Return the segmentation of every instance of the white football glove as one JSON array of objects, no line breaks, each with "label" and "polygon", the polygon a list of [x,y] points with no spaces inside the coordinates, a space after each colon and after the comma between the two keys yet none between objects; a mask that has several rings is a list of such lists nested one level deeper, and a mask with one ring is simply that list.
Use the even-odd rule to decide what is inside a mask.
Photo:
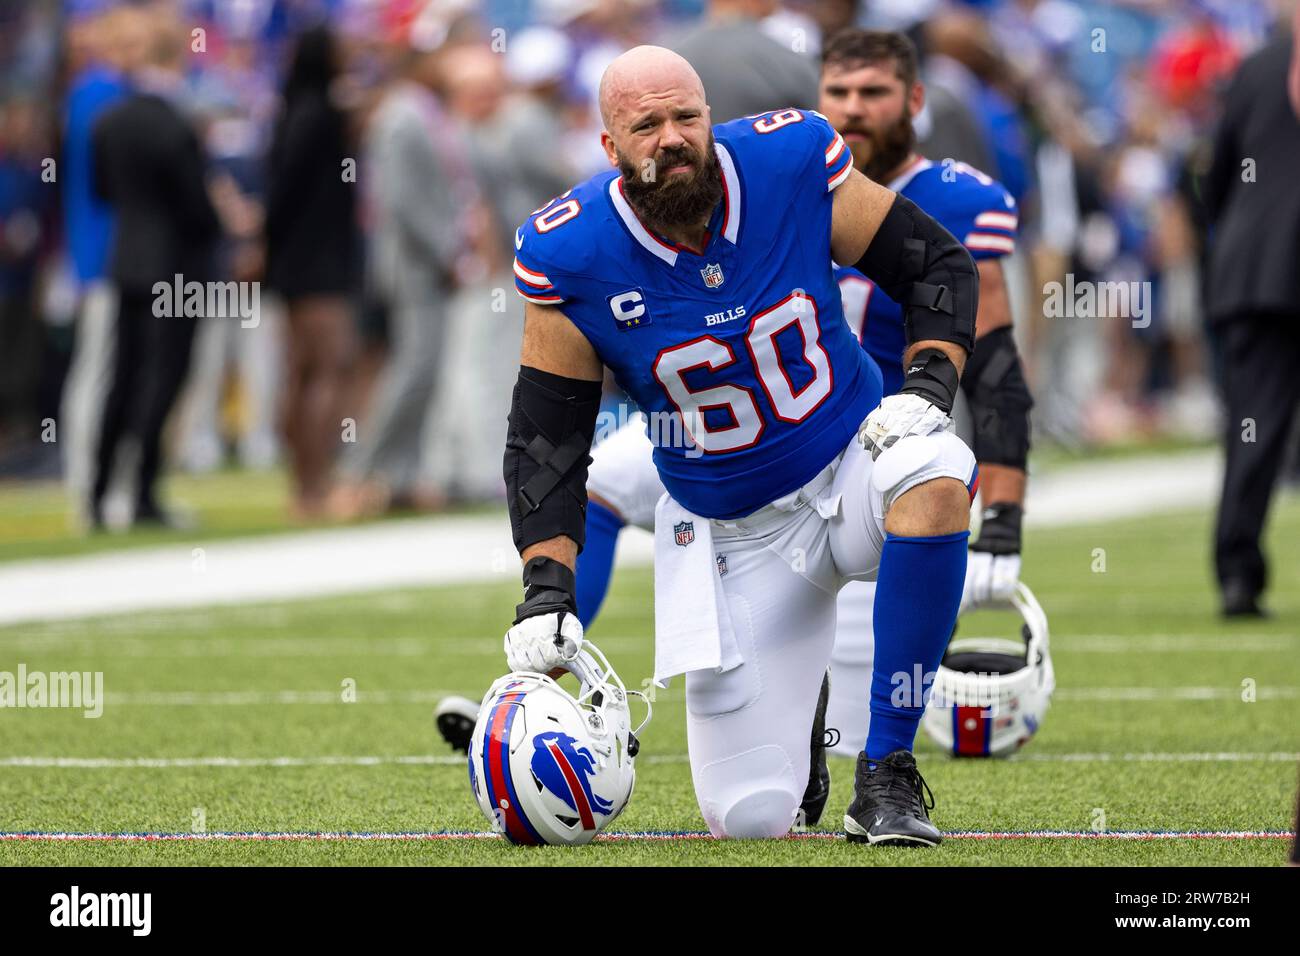
[{"label": "white football glove", "polygon": [[576,616],[566,610],[538,615],[524,619],[509,629],[504,637],[504,649],[510,671],[530,671],[546,674],[557,668],[566,667],[574,660],[582,649],[584,641],[582,625]]},{"label": "white football glove", "polygon": [[858,440],[867,451],[871,452],[873,460],[879,457],[880,453],[902,438],[911,435],[925,435],[945,429],[951,424],[951,418],[938,407],[919,395],[898,393],[885,397],[877,408],[864,421],[858,433]]},{"label": "white football glove", "polygon": [[995,554],[979,551],[969,551],[964,585],[959,614],[985,605],[1009,603],[1019,581],[1022,557],[1018,554]]}]

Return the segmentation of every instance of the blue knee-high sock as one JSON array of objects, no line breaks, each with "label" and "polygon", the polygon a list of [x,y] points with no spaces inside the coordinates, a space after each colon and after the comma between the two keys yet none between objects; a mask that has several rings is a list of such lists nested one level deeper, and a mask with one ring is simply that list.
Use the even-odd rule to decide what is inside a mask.
[{"label": "blue knee-high sock", "polygon": [[598,613],[607,592],[612,572],[617,541],[624,522],[615,512],[593,501],[588,503],[586,519],[586,541],[576,565],[576,597],[579,619],[584,629],[588,629]]},{"label": "blue knee-high sock", "polygon": [[948,535],[924,537],[904,537],[888,534],[882,551],[874,603],[875,651],[870,705],[871,721],[865,750],[870,760],[879,760],[897,749],[911,750],[924,709],[920,695],[929,689],[923,680],[937,669],[956,620],[966,571],[968,530]]}]

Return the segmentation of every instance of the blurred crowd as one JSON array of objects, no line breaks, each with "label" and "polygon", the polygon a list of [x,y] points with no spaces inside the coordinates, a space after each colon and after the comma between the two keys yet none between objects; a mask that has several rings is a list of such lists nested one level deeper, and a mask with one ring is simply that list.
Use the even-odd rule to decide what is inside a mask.
[{"label": "blurred crowd", "polygon": [[[513,229],[546,200],[605,167],[595,89],[606,63],[636,43],[657,42],[682,51],[703,76],[716,123],[758,109],[814,105],[821,39],[850,24],[907,31],[921,50],[930,103],[915,124],[928,157],[964,161],[1001,180],[1021,203],[1020,240],[1010,268],[1017,333],[1037,400],[1038,437],[1078,447],[1165,436],[1209,439],[1220,431],[1215,342],[1202,313],[1207,225],[1200,192],[1224,82],[1291,12],[1293,0],[357,0],[66,0],[61,4],[8,0],[0,13],[0,476],[63,476],[85,521],[173,520],[152,492],[161,453],[183,469],[289,467],[297,516],[344,519],[405,507],[428,509],[501,496],[500,453],[523,315],[511,278]],[[1069,276],[1075,282],[1140,282],[1151,292],[1140,321],[1053,316],[1044,310],[1045,289]],[[243,283],[253,290],[251,314],[185,314],[186,324],[158,322],[151,280],[173,281],[173,271],[194,282]],[[780,85],[808,83],[806,102],[752,105]],[[713,95],[709,67],[754,75]]]}]

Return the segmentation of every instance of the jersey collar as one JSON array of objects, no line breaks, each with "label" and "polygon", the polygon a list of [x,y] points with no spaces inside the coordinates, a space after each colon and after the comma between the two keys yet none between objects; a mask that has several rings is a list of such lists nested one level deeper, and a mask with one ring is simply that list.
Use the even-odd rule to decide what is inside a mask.
[{"label": "jersey collar", "polygon": [[891,182],[886,187],[892,191],[900,192],[907,186],[916,175],[934,164],[923,156],[917,156],[915,160],[908,166]]},{"label": "jersey collar", "polygon": [[[675,266],[678,254],[682,247],[672,245],[646,228],[628,202],[622,190],[622,177],[617,175],[609,181],[608,194],[616,212],[634,239],[644,248],[670,266]],[[725,147],[715,141],[715,148],[722,172],[724,190],[721,235],[733,245],[737,245],[741,208],[741,193],[739,180],[734,161]]]}]

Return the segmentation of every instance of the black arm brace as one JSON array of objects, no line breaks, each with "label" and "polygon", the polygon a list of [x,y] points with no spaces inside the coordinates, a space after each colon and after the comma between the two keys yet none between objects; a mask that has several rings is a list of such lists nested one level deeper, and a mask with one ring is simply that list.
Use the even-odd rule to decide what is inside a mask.
[{"label": "black arm brace", "polygon": [[568,536],[576,542],[580,552],[585,542],[586,480],[601,393],[601,383],[568,378],[522,366],[513,395],[504,460],[504,474],[514,542],[520,552],[532,544],[558,536]]},{"label": "black arm brace", "polygon": [[970,404],[974,426],[973,450],[977,461],[1025,469],[1030,445],[1030,411],[1033,401],[1026,383],[1011,327],[1005,326],[981,335],[974,353],[968,361],[960,384]]},{"label": "black arm brace", "polygon": [[978,273],[972,258],[964,246],[940,225],[905,197],[898,195],[856,267],[903,307],[907,344],[925,340],[938,340],[955,343],[969,353],[974,349],[975,320],[978,306]]},{"label": "black arm brace", "polygon": [[523,578],[525,589],[525,600],[516,607],[515,625],[527,618],[544,614],[563,611],[576,615],[576,577],[574,571],[550,557],[539,556],[531,559],[524,565]]},{"label": "black arm brace", "polygon": [[957,394],[959,376],[956,368],[949,357],[939,349],[931,348],[920,350],[907,365],[903,387],[899,390],[901,394],[918,394],[950,415]]}]

